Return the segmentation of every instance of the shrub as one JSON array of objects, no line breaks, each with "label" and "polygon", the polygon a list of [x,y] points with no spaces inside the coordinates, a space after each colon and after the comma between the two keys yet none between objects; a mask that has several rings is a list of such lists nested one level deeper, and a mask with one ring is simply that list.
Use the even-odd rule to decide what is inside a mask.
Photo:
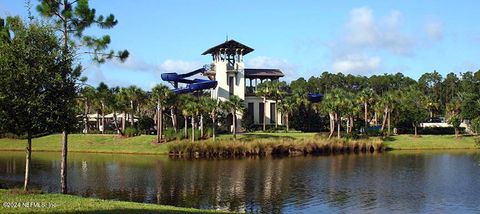
[{"label": "shrub", "polygon": [[[22,135],[17,135],[10,133],[0,133],[0,138],[4,138],[17,139],[27,139],[27,135],[26,134]],[[53,133],[49,132],[46,132],[44,133],[36,134],[32,135],[32,138],[36,138],[44,136],[51,134]]]},{"label": "shrub", "polygon": [[139,132],[135,127],[129,127],[125,129],[125,136],[130,137],[136,136],[140,133]]},{"label": "shrub", "polygon": [[318,154],[324,154],[347,153],[353,152],[357,153],[362,152],[366,153],[376,151],[380,152],[384,150],[383,143],[379,140],[353,140],[343,139],[339,140],[335,139],[289,140],[273,140],[258,140],[250,142],[242,141],[230,141],[222,140],[214,142],[212,141],[205,141],[200,143],[185,141],[173,144],[169,144],[169,153],[176,155],[194,157],[205,157],[209,158],[222,157],[241,157],[257,155],[261,156],[266,155],[295,155]]},{"label": "shrub", "polygon": [[[428,135],[438,135],[451,134],[455,134],[455,128],[453,127],[426,127],[419,130],[419,134]],[[458,130],[462,133],[463,131],[464,133],[465,128],[460,127]]]},{"label": "shrub", "polygon": [[480,133],[480,116],[478,117],[477,117],[471,121],[471,125],[472,131],[476,133],[476,134]]},{"label": "shrub", "polygon": [[136,124],[137,127],[140,132],[144,134],[148,134],[149,131],[153,129],[154,129],[154,120],[151,118],[146,116],[142,116],[138,121]]},{"label": "shrub", "polygon": [[254,131],[255,127],[253,119],[253,117],[247,114],[244,114],[241,121],[241,127],[247,131],[248,132]]},{"label": "shrub", "polygon": [[166,140],[168,141],[175,140],[177,138],[177,134],[179,134],[174,132],[176,131],[172,128],[169,128],[165,129],[163,133]]}]

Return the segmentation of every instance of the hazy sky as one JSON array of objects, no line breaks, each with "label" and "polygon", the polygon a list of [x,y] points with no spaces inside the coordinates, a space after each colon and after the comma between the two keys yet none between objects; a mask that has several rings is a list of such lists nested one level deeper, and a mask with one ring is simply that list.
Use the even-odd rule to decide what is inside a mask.
[{"label": "hazy sky", "polygon": [[[478,22],[480,18],[480,1],[388,1],[301,1],[261,1],[193,0],[189,1],[175,0],[166,1],[156,0],[129,1],[123,0],[92,0],[90,4],[97,10],[97,14],[106,14],[113,13],[120,23],[112,30],[91,29],[87,32],[95,35],[110,34],[112,39],[111,48],[116,49],[128,49],[132,55],[125,64],[110,62],[99,66],[84,62],[86,69],[84,75],[88,77],[91,84],[95,85],[102,81],[113,86],[125,86],[134,84],[146,89],[157,83],[162,82],[159,74],[163,72],[187,72],[209,63],[212,57],[200,55],[207,49],[225,41],[226,37],[234,39],[256,50],[245,57],[247,67],[264,68],[280,68],[286,75],[285,81],[302,77],[308,78],[313,75],[317,76],[325,71],[367,75],[401,72],[415,79],[425,72],[436,70],[444,75],[451,72],[477,71],[480,67],[480,26]],[[0,16],[19,15],[26,17],[27,11],[23,0],[0,0]],[[37,1],[31,0],[35,6]]]}]

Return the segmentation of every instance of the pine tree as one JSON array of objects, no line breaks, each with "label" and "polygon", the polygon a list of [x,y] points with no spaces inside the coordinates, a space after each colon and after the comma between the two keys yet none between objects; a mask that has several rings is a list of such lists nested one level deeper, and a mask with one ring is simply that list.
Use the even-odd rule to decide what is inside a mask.
[{"label": "pine tree", "polygon": [[[111,41],[110,36],[106,35],[98,38],[93,36],[84,35],[83,32],[94,24],[103,29],[108,29],[112,28],[118,23],[113,14],[106,16],[96,14],[96,9],[90,8],[88,0],[41,0],[37,8],[41,15],[54,21],[61,30],[63,43],[63,61],[72,65],[73,57],[83,53],[91,55],[93,61],[102,63],[106,60],[116,57],[123,61],[127,58],[129,54],[126,50],[115,53],[113,50],[107,51],[108,46]],[[73,125],[66,120],[59,122],[63,130],[61,172],[61,193],[67,193],[67,163],[68,133]],[[65,110],[62,115],[67,117],[75,115],[69,115],[74,107],[75,93],[76,89],[75,85],[68,84],[64,84],[60,91],[59,98],[65,106]],[[68,75],[76,70],[80,70],[77,66],[77,69],[69,69],[61,74],[62,78],[66,80]],[[80,48],[85,46],[85,49]]]}]

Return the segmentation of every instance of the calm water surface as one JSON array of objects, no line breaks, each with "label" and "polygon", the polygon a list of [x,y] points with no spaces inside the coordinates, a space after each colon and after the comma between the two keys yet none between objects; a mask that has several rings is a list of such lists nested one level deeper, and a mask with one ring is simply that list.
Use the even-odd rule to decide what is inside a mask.
[{"label": "calm water surface", "polygon": [[[480,212],[480,152],[458,151],[452,152],[440,151],[436,152],[390,152],[382,154],[295,157],[293,158],[261,158],[234,160],[177,160],[164,156],[92,154],[71,153],[69,161],[69,190],[74,194],[88,197],[173,205],[177,206],[238,211],[242,212],[325,213],[337,212],[348,213],[439,213]],[[47,192],[59,192],[60,153],[33,152],[32,185]],[[23,185],[24,152],[0,152],[0,188],[6,188]]]}]

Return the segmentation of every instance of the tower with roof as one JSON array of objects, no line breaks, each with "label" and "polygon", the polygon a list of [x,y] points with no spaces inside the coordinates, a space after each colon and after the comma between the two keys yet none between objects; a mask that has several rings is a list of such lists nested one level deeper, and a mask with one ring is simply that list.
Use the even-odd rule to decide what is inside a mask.
[{"label": "tower with roof", "polygon": [[[276,103],[272,100],[268,100],[264,104],[262,98],[256,95],[257,85],[266,80],[277,81],[285,75],[279,69],[253,68],[245,68],[244,60],[244,56],[255,50],[247,46],[234,40],[229,40],[205,51],[202,55],[211,55],[212,59],[211,70],[205,73],[209,78],[218,81],[217,87],[213,89],[211,94],[212,98],[222,100],[227,100],[230,96],[235,95],[244,100],[248,115],[255,124],[263,124],[264,110],[267,112],[267,119],[266,124],[274,125],[276,123],[281,124],[281,118],[280,114],[276,112]],[[237,111],[238,125],[237,130],[239,130],[242,114]]]}]

